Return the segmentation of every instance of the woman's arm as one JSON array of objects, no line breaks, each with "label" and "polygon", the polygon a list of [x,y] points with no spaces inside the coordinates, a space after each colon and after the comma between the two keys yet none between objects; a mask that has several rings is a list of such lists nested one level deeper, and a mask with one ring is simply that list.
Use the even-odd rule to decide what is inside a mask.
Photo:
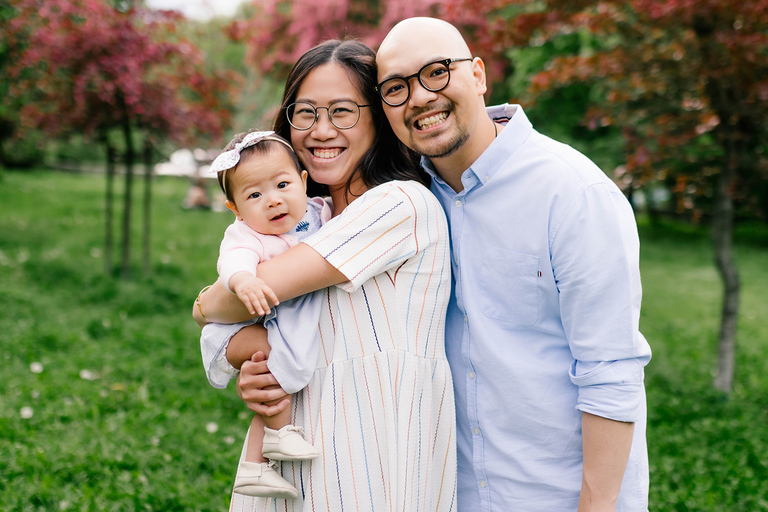
[{"label": "woman's arm", "polygon": [[[298,245],[279,255],[258,265],[257,274],[277,295],[278,300],[287,300],[320,289],[347,281],[346,277],[310,246],[300,242]],[[201,294],[193,310],[193,316],[200,326],[210,322],[231,323],[243,321],[253,317],[241,301],[217,281],[213,286]]]}]

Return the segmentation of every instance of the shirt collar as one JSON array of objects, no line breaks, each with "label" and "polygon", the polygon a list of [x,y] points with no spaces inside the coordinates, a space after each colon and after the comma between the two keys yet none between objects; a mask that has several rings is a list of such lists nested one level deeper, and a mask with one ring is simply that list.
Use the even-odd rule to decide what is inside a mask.
[{"label": "shirt collar", "polygon": [[[481,185],[491,180],[501,164],[509,158],[525,141],[533,130],[532,125],[520,105],[512,104],[504,104],[487,107],[486,111],[490,118],[505,125],[504,129],[485,151],[481,155],[462,175],[462,183],[467,191],[477,184]],[[439,184],[447,186],[437,173],[432,162],[426,157],[421,157],[421,164],[424,170]]]}]

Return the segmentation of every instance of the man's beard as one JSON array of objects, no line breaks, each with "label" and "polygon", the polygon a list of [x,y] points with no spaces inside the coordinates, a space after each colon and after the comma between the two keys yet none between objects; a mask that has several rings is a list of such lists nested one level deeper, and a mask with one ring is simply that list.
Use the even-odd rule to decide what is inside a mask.
[{"label": "man's beard", "polygon": [[427,143],[422,144],[426,147],[420,147],[415,142],[412,135],[410,140],[412,149],[418,153],[431,159],[448,157],[459,149],[469,138],[469,134],[463,131],[459,133],[449,141],[438,146],[432,146]]},{"label": "man's beard", "polygon": [[449,156],[458,150],[469,138],[469,135],[456,118],[456,128],[458,132],[452,139],[438,146],[434,146],[428,142],[417,143],[415,139],[414,128],[414,119],[425,112],[432,111],[447,111],[449,116],[453,116],[455,112],[455,102],[449,101],[444,105],[433,106],[430,108],[421,110],[416,112],[406,121],[406,125],[410,127],[409,142],[408,146],[414,151],[421,155],[431,158],[443,158]]}]

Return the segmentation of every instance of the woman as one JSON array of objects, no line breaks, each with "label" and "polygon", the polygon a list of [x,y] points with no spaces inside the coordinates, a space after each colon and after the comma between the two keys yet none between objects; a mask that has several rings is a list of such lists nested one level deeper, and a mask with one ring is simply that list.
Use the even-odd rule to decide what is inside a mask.
[{"label": "woman", "polygon": [[[296,395],[292,423],[303,426],[308,439],[322,454],[312,462],[282,464],[282,475],[300,491],[299,499],[281,501],[280,510],[418,510],[449,511],[455,508],[455,418],[451,376],[444,350],[444,318],[450,292],[449,245],[446,221],[440,205],[422,183],[409,154],[392,133],[373,88],[376,80],[373,51],[357,41],[329,41],[311,50],[299,59],[288,79],[283,100],[283,112],[275,124],[275,131],[290,140],[313,181],[325,188],[332,202],[333,217],[321,230],[293,248],[258,267],[258,273],[282,301],[321,289],[323,305],[319,326],[321,345],[316,369],[308,386]],[[263,328],[250,327],[235,335],[227,350],[227,360],[236,366],[243,362],[237,390],[254,410],[267,398],[278,398],[271,411],[286,405],[281,389],[264,390],[266,384],[277,384],[261,363],[245,361],[249,336],[264,336]],[[241,302],[218,283],[201,295],[195,310],[196,320],[230,323],[250,318]],[[232,510],[272,510],[278,505],[267,500],[233,495]]]}]

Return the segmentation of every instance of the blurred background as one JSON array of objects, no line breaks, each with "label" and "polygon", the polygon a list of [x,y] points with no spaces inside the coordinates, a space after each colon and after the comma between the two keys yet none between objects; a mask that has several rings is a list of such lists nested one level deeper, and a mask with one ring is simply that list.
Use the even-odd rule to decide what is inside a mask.
[{"label": "blurred background", "polygon": [[328,38],[354,37],[375,48],[394,23],[411,16],[430,15],[452,22],[463,31],[474,54],[486,62],[490,87],[487,103],[522,103],[537,130],[575,147],[595,161],[623,190],[635,208],[640,234],[644,294],[641,329],[655,352],[646,372],[651,511],[768,511],[768,204],[768,0],[537,0],[144,0],[0,0],[0,365],[0,510],[225,510],[249,415],[231,387],[221,392],[208,386],[199,357],[199,330],[189,315],[194,296],[214,279],[220,237],[232,218],[206,168],[234,133],[253,127],[269,129],[278,110],[286,73],[301,53]]}]

